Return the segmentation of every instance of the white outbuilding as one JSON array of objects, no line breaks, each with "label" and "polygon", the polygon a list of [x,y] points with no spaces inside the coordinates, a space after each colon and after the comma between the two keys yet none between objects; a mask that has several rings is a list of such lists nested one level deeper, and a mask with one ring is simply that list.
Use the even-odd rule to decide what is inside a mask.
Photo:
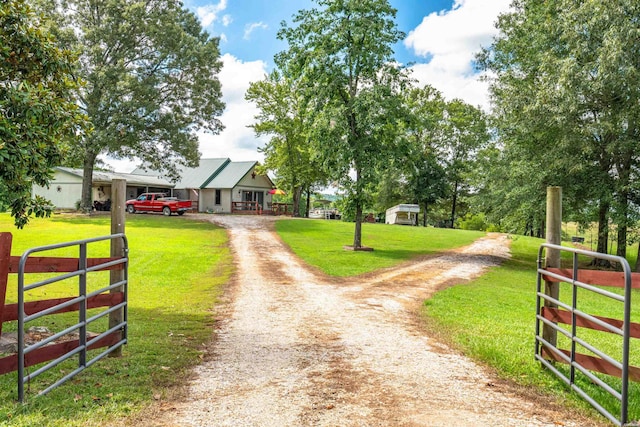
[{"label": "white outbuilding", "polygon": [[413,225],[417,225],[417,217],[420,211],[419,205],[415,204],[400,204],[390,208],[386,210],[385,223],[388,224]]}]

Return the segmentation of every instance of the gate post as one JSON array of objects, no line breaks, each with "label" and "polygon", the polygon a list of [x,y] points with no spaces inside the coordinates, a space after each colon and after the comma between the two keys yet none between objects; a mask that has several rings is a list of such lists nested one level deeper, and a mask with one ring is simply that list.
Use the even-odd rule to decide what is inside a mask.
[{"label": "gate post", "polygon": [[[112,200],[111,209],[111,234],[125,233],[125,215],[126,193],[126,180],[122,179],[112,179],[111,196]],[[124,257],[124,243],[122,239],[111,239],[110,257]],[[121,323],[124,316],[122,308],[109,314],[109,329]],[[110,270],[110,284],[124,281],[124,269]],[[120,346],[111,353],[109,357],[121,357],[122,353],[122,347]],[[110,291],[110,293],[123,292],[122,286]]]},{"label": "gate post", "polygon": [[[562,217],[562,187],[551,186],[547,188],[546,215],[546,242],[550,244],[561,245]],[[560,251],[555,249],[546,248],[545,257],[545,268],[560,268]],[[543,327],[543,339],[550,343],[551,345],[556,346],[557,342],[557,331],[546,324]],[[555,299],[559,299],[559,283],[545,280],[545,294]],[[544,306],[552,308],[557,308],[557,304],[544,300]]]},{"label": "gate post", "polygon": [[2,333],[3,316],[8,280],[8,276],[11,256],[12,234],[8,232],[0,233],[0,337]]}]

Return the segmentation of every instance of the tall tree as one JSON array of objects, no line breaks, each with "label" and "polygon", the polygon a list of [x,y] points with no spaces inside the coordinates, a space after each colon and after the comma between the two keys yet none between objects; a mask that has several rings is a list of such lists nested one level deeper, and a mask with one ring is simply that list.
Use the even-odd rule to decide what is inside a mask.
[{"label": "tall tree", "polygon": [[303,89],[315,107],[321,111],[314,125],[313,140],[325,163],[331,168],[341,186],[347,193],[355,212],[354,248],[362,248],[362,211],[367,202],[370,189],[377,181],[377,170],[383,169],[395,146],[397,128],[396,123],[400,108],[399,92],[403,83],[402,72],[395,64],[392,46],[404,37],[395,24],[396,10],[391,7],[387,0],[315,0],[320,8],[300,11],[293,18],[295,28],[284,24],[278,36],[289,44],[288,50],[277,55],[276,64],[290,70],[309,84]]},{"label": "tall tree", "polygon": [[428,210],[432,204],[446,195],[447,186],[444,165],[444,152],[446,143],[443,139],[445,127],[445,108],[446,104],[440,92],[430,86],[419,88],[412,88],[405,96],[405,106],[407,110],[403,121],[404,125],[404,136],[407,140],[407,155],[401,161],[409,195],[413,201],[421,206],[423,213],[423,226],[427,226]]},{"label": "tall tree", "polygon": [[53,169],[61,159],[65,145],[81,131],[84,120],[74,100],[72,91],[77,88],[72,73],[75,58],[69,51],[61,49],[55,39],[48,33],[45,18],[36,14],[24,0],[5,0],[0,5],[0,194],[9,205],[17,227],[21,228],[26,225],[31,214],[37,217],[47,216],[51,211],[47,201],[39,197],[32,199],[31,194],[32,184],[47,186]]},{"label": "tall tree", "polygon": [[257,122],[252,125],[256,135],[270,135],[271,139],[261,150],[265,155],[264,168],[275,173],[277,181],[293,194],[293,216],[300,216],[299,210],[302,191],[307,190],[315,184],[326,181],[326,176],[322,171],[309,140],[313,117],[312,111],[307,100],[301,95],[298,82],[285,76],[276,69],[264,80],[252,83],[244,97],[257,105],[259,112],[255,118]]},{"label": "tall tree", "polygon": [[177,165],[196,166],[199,160],[197,131],[204,130],[216,133],[223,128],[218,118],[224,107],[221,101],[221,87],[217,76],[221,67],[217,38],[210,37],[202,28],[196,16],[182,7],[180,0],[103,0],[42,0],[47,11],[57,17],[61,35],[71,48],[80,50],[80,65],[77,76],[87,83],[77,94],[79,104],[90,119],[96,131],[80,140],[75,148],[82,159],[84,174],[81,206],[90,210],[92,173],[97,157],[102,154],[108,154],[117,158],[139,158],[151,169],[166,171],[168,175],[175,174]]},{"label": "tall tree", "polygon": [[468,104],[457,98],[445,104],[444,137],[447,162],[446,168],[451,194],[451,214],[450,218],[451,228],[455,224],[460,192],[467,184],[469,172],[474,168],[477,152],[486,147],[490,139],[487,127],[487,120],[484,113],[478,108]]},{"label": "tall tree", "polygon": [[569,199],[597,205],[599,228],[597,250],[607,252],[608,225],[613,209],[615,221],[620,225],[619,247],[626,248],[626,230],[633,207],[629,202],[637,195],[640,143],[638,121],[640,106],[639,62],[636,53],[640,48],[640,40],[637,36],[640,4],[633,0],[606,0],[594,2],[516,0],[513,4],[514,11],[501,17],[498,24],[501,33],[491,48],[479,57],[482,65],[495,73],[492,89],[499,132],[506,148],[528,153],[537,165],[546,185],[562,185]]}]

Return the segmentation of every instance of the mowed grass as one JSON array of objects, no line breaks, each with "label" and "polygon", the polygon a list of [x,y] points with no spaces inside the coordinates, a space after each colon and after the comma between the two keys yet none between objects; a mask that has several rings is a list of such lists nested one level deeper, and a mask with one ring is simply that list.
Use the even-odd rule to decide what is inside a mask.
[{"label": "mowed grass", "polygon": [[362,227],[362,246],[373,247],[373,252],[343,250],[343,246],[353,244],[353,240],[355,224],[330,220],[288,219],[276,221],[276,230],[284,242],[300,257],[309,264],[318,268],[329,275],[343,277],[353,276],[391,266],[420,256],[432,254],[467,245],[486,233],[482,232],[380,224],[364,223]]},{"label": "mowed grass", "polygon": [[[95,426],[109,424],[136,411],[155,399],[161,399],[181,382],[187,369],[202,360],[203,344],[210,339],[214,320],[213,311],[222,286],[229,279],[232,263],[225,230],[208,223],[158,215],[127,215],[126,231],[130,251],[129,288],[129,342],[124,348],[122,358],[106,358],[47,395],[37,397],[32,394],[73,369],[73,363],[66,362],[38,378],[30,385],[27,404],[17,404],[17,377],[14,372],[0,376],[0,426]],[[19,255],[29,248],[110,234],[110,216],[93,217],[56,215],[49,219],[33,220],[24,230],[16,230],[9,215],[0,214],[0,230],[13,232],[12,255]],[[42,294],[44,298],[72,295],[78,280]],[[53,315],[39,324],[53,329],[74,314]],[[11,275],[7,301],[14,302],[16,298],[15,275]],[[108,256],[108,244],[104,244],[88,256]],[[76,256],[72,251],[60,251],[59,255]],[[5,325],[4,330],[16,330],[14,323]]]},{"label": "mowed grass", "polygon": [[[443,340],[451,344],[468,355],[497,369],[499,374],[520,384],[569,400],[572,405],[592,412],[597,417],[594,410],[575,393],[569,393],[567,387],[557,378],[541,368],[534,358],[536,263],[538,248],[543,240],[516,236],[511,243],[512,259],[472,282],[454,286],[440,292],[424,303],[424,312],[429,329]],[[579,292],[578,308],[591,314],[622,319],[622,305],[586,292]],[[578,335],[620,360],[621,350],[621,341],[610,334],[579,329]],[[619,405],[614,399],[594,386],[580,374],[579,385],[583,387],[611,412],[619,415]],[[640,419],[640,383],[630,383],[630,420]],[[640,366],[640,340],[632,338],[630,362],[634,366]],[[634,291],[632,297],[632,321],[640,322],[640,292]],[[561,300],[571,304],[571,296],[569,286],[564,284],[561,288]],[[600,376],[619,390],[619,380],[612,377]],[[570,348],[570,343],[561,336],[558,341],[562,348]],[[568,372],[565,365],[557,364],[560,370]],[[578,352],[589,354],[578,346]]]}]

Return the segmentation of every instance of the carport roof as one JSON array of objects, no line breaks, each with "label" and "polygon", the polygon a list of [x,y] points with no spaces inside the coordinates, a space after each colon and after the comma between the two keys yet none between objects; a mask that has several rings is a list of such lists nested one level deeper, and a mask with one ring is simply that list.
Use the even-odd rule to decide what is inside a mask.
[{"label": "carport roof", "polygon": [[[114,179],[124,179],[128,185],[139,186],[148,186],[164,188],[173,188],[174,184],[158,176],[136,175],[104,171],[93,171],[92,180],[94,184],[99,184],[110,183]],[[57,169],[64,172],[83,178],[83,169],[59,167]]]}]

